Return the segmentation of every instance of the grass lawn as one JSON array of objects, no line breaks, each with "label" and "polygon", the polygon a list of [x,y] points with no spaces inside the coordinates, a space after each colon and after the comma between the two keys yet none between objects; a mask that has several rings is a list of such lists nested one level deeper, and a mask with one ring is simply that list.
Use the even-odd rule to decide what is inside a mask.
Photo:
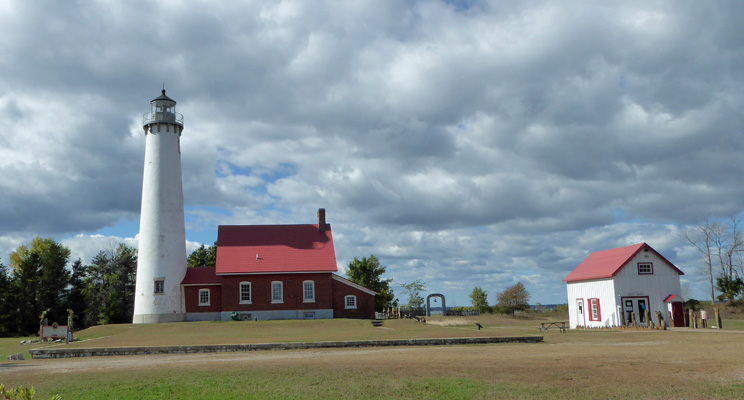
[{"label": "grass lawn", "polygon": [[[605,398],[628,399],[717,399],[744,398],[744,333],[712,330],[632,331],[589,330],[563,334],[551,330],[546,334],[544,343],[359,349],[336,349],[180,355],[112,357],[7,362],[0,361],[0,382],[10,386],[34,386],[37,390],[37,399],[46,399],[59,392],[65,399],[151,399],[174,398],[234,399],[337,398],[364,399],[376,398],[437,399],[588,399]],[[80,337],[88,340],[73,346],[149,345],[376,339],[385,338],[536,335],[539,321],[491,316],[461,318],[434,318],[426,325],[407,320],[385,322],[384,328],[373,328],[368,321],[342,320],[310,321],[285,321],[102,326],[80,332]],[[0,354],[18,352],[17,339],[0,339]],[[478,321],[486,327],[480,333],[473,323]]]}]

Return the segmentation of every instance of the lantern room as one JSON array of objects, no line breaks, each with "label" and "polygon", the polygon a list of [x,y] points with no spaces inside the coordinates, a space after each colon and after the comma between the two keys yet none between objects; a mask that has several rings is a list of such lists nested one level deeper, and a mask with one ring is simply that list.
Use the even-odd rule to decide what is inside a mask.
[{"label": "lantern room", "polygon": [[148,125],[154,123],[173,123],[183,126],[183,116],[175,111],[176,103],[177,102],[167,96],[164,88],[161,95],[161,96],[151,101],[151,111],[145,114],[143,120],[143,125]]}]

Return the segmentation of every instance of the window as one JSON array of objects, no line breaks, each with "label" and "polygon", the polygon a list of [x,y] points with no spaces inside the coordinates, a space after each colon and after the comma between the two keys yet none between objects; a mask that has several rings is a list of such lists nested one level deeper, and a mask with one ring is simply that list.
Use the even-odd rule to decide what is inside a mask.
[{"label": "window", "polygon": [[639,263],[638,266],[638,273],[641,274],[653,274],[653,267],[652,263]]},{"label": "window", "polygon": [[163,294],[164,292],[164,279],[158,279],[154,281],[154,293],[157,294]]},{"label": "window", "polygon": [[352,295],[347,295],[349,296],[345,296],[345,308],[348,309],[356,309],[357,307],[356,296]]},{"label": "window", "polygon": [[315,298],[314,281],[304,281],[303,284],[303,302],[307,303],[310,302],[315,302]]},{"label": "window", "polygon": [[210,290],[208,289],[200,289],[199,292],[199,306],[209,306],[210,304]]},{"label": "window", "polygon": [[283,283],[280,281],[273,281],[271,284],[271,302],[274,303],[283,303]]},{"label": "window", "polygon": [[593,298],[589,299],[589,304],[590,308],[589,319],[591,321],[601,321],[601,316],[600,303],[598,298]]},{"label": "window", "polygon": [[240,282],[240,299],[239,303],[242,304],[250,304],[252,303],[251,294],[251,283],[249,282]]}]

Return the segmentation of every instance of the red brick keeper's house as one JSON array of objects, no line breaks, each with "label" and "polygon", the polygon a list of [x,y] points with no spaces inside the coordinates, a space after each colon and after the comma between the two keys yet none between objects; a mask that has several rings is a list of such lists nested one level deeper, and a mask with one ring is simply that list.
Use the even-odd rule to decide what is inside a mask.
[{"label": "red brick keeper's house", "polygon": [[337,275],[337,268],[331,226],[325,222],[325,209],[319,209],[317,225],[270,225],[218,226],[216,267],[190,268],[181,284],[183,304],[187,321],[216,320],[322,319],[335,318],[374,318],[375,292]]}]

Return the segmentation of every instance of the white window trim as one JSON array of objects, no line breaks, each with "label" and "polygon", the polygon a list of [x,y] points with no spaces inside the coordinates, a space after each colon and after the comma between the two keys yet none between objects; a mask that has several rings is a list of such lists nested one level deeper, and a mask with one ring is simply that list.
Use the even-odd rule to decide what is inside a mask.
[{"label": "white window trim", "polygon": [[[252,286],[251,282],[245,281],[239,283],[239,304],[252,304]],[[243,285],[247,285],[248,287],[248,300],[243,300],[242,295],[242,289]]]},{"label": "white window trim", "polygon": [[[344,297],[345,309],[357,309],[357,299],[355,295],[348,295]],[[352,306],[349,305],[349,299],[353,299],[354,305]]]},{"label": "white window trim", "polygon": [[[303,299],[303,303],[314,303],[315,301],[315,282],[312,280],[305,280],[307,281],[303,281],[302,287]],[[312,286],[312,295],[311,299],[306,297],[306,292],[305,287],[306,284],[311,284]]]},{"label": "white window trim", "polygon": [[[271,303],[274,304],[279,304],[284,303],[283,298],[284,300],[283,291],[283,282],[281,281],[272,281],[271,284]],[[282,298],[278,300],[274,298],[274,285],[277,284],[279,285],[280,292],[279,290],[280,298]]]},{"label": "white window trim", "polygon": [[[640,262],[642,263],[638,263],[638,274],[641,275],[652,275],[654,274],[653,267],[653,263],[649,262]],[[641,269],[641,265],[649,265],[648,272],[642,272]]]},{"label": "white window trim", "polygon": [[[199,289],[199,294],[198,298],[199,302],[198,306],[210,306],[211,304],[211,291],[208,289]],[[207,294],[207,302],[202,302],[202,296],[203,292]]]}]

